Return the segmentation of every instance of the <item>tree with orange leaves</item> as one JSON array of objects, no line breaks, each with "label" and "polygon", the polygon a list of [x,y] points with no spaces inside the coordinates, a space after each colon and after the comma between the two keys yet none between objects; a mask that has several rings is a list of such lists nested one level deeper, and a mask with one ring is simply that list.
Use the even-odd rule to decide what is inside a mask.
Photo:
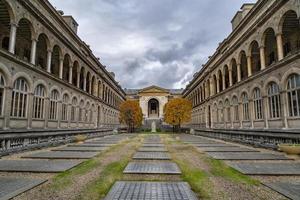
[{"label": "tree with orange leaves", "polygon": [[190,121],[191,119],[192,104],[189,100],[181,98],[176,98],[171,100],[165,105],[164,110],[164,118],[165,122],[171,125],[173,125],[173,132],[175,129],[180,130],[181,125]]},{"label": "tree with orange leaves", "polygon": [[127,100],[120,105],[120,122],[126,124],[128,128],[128,132],[132,133],[133,131],[134,133],[135,128],[140,127],[142,124],[143,117],[142,110],[139,105],[139,102],[135,100]]}]

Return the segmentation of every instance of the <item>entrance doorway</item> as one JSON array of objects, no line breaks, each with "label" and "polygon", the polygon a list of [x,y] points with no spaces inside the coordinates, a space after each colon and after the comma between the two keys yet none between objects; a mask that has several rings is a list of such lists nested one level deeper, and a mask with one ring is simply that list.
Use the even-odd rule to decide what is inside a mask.
[{"label": "entrance doorway", "polygon": [[159,104],[158,100],[154,99],[150,99],[148,103],[148,117],[151,118],[159,118]]}]

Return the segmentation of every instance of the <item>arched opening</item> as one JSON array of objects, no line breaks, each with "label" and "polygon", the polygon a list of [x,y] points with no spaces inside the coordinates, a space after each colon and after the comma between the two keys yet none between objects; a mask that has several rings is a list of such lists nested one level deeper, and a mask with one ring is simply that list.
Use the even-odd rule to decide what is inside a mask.
[{"label": "arched opening", "polygon": [[240,55],[241,71],[241,80],[243,80],[247,78],[248,76],[247,60],[246,54],[243,50]]},{"label": "arched opening", "polygon": [[16,35],[16,40],[15,53],[19,58],[24,60],[26,61],[30,61],[31,52],[32,36],[31,32],[32,32],[31,28],[32,28],[31,24],[28,20],[23,18],[23,19],[20,20],[18,24],[18,27]]},{"label": "arched opening", "polygon": [[79,71],[79,65],[77,61],[75,61],[73,65],[72,72],[72,85],[77,86],[78,76],[77,75]]},{"label": "arched opening", "polygon": [[225,89],[229,87],[229,82],[230,84],[229,77],[229,70],[227,65],[225,65],[224,68],[225,82]]},{"label": "arched opening", "polygon": [[80,80],[79,85],[80,89],[84,90],[84,76],[85,72],[83,66],[80,71]]},{"label": "arched opening", "polygon": [[57,45],[56,44],[53,49],[51,63],[51,73],[58,77],[59,75],[59,67],[61,55],[60,51],[61,52],[60,48]]},{"label": "arched opening", "polygon": [[213,82],[214,94],[217,94],[217,79],[215,74],[213,77]]},{"label": "arched opening", "polygon": [[272,28],[268,28],[265,32],[264,34],[264,38],[265,54],[266,65],[268,66],[272,64],[273,63],[278,61],[277,50],[277,46],[275,33],[273,29]]},{"label": "arched opening", "polygon": [[9,13],[8,8],[5,1],[1,0],[0,1],[0,9],[1,13],[0,22],[0,36],[1,48],[8,50],[9,48],[9,44],[10,28],[10,24],[11,18]]},{"label": "arched opening", "polygon": [[148,117],[151,118],[159,118],[159,104],[158,100],[154,99],[150,99],[148,103]]},{"label": "arched opening", "polygon": [[284,56],[286,56],[289,54],[300,50],[300,22],[296,12],[294,11],[288,11],[288,12],[284,14],[283,18],[282,27],[283,40],[284,46]]},{"label": "arched opening", "polygon": [[100,98],[101,98],[102,89],[102,85],[101,81],[98,81],[98,93],[97,97]]},{"label": "arched opening", "polygon": [[252,74],[254,74],[260,71],[261,67],[260,54],[259,46],[257,41],[253,41],[251,44],[251,60]]},{"label": "arched opening", "polygon": [[232,71],[232,83],[233,85],[237,83],[238,79],[237,64],[235,59],[232,59],[231,63]]},{"label": "arched opening", "polygon": [[218,71],[218,77],[219,87],[219,91],[220,93],[223,89],[223,76],[221,70]]},{"label": "arched opening", "polygon": [[88,72],[86,78],[86,92],[90,94],[91,93],[90,89],[92,88],[90,87],[91,81],[91,76],[90,72]]},{"label": "arched opening", "polygon": [[48,39],[46,35],[44,34],[40,34],[38,38],[37,44],[36,55],[36,65],[41,68],[45,70],[47,70],[47,59]]},{"label": "arched opening", "polygon": [[63,66],[63,80],[67,82],[69,81],[69,72],[71,60],[69,55],[67,53],[64,57]]}]

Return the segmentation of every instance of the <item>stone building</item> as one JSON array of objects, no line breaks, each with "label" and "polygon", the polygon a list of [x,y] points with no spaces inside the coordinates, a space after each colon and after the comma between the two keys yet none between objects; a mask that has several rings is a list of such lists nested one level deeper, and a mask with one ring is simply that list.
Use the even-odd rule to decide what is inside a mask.
[{"label": "stone building", "polygon": [[[65,16],[62,11],[58,11],[46,0],[41,1],[31,0],[0,0],[0,128],[4,130],[13,129],[23,130],[44,129],[50,130],[55,129],[62,130],[110,128],[119,126],[118,116],[119,112],[118,107],[121,102],[125,100],[125,93],[115,80],[114,75],[107,70],[93,54],[88,45],[78,37],[77,32],[78,25],[72,16]],[[5,141],[0,139],[0,149],[8,146]]]},{"label": "stone building", "polygon": [[164,116],[163,113],[163,109],[166,103],[171,99],[181,97],[181,95],[182,89],[166,89],[156,86],[151,86],[141,89],[125,89],[127,99],[131,99],[138,100],[143,113],[144,119],[144,124],[150,124],[150,122],[154,121],[158,121],[162,122]]},{"label": "stone building", "polygon": [[300,27],[299,23],[300,11],[300,0],[259,0],[256,4],[244,4],[232,20],[232,25],[233,29],[229,36],[222,42],[219,45],[216,51],[202,67],[200,71],[194,75],[193,79],[187,86],[183,92],[183,96],[191,100],[193,104],[193,110],[191,126],[200,130],[216,129],[225,130],[261,130],[269,131],[274,130],[288,131],[300,128]]}]

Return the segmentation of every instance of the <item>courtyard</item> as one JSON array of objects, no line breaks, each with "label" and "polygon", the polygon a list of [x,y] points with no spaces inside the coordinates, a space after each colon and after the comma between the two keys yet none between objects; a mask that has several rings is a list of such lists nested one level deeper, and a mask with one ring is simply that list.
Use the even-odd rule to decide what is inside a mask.
[{"label": "courtyard", "polygon": [[0,185],[1,189],[0,200],[12,198],[16,200],[31,199],[53,199],[57,200],[70,199],[84,199],[88,200],[99,199],[200,199],[299,199],[300,164],[298,156],[287,156],[280,152],[247,146],[236,143],[231,143],[199,136],[183,134],[170,134],[164,133],[158,134],[143,133],[139,134],[122,134],[90,139],[81,144],[73,143],[65,145],[20,153],[2,157],[0,161]]}]

